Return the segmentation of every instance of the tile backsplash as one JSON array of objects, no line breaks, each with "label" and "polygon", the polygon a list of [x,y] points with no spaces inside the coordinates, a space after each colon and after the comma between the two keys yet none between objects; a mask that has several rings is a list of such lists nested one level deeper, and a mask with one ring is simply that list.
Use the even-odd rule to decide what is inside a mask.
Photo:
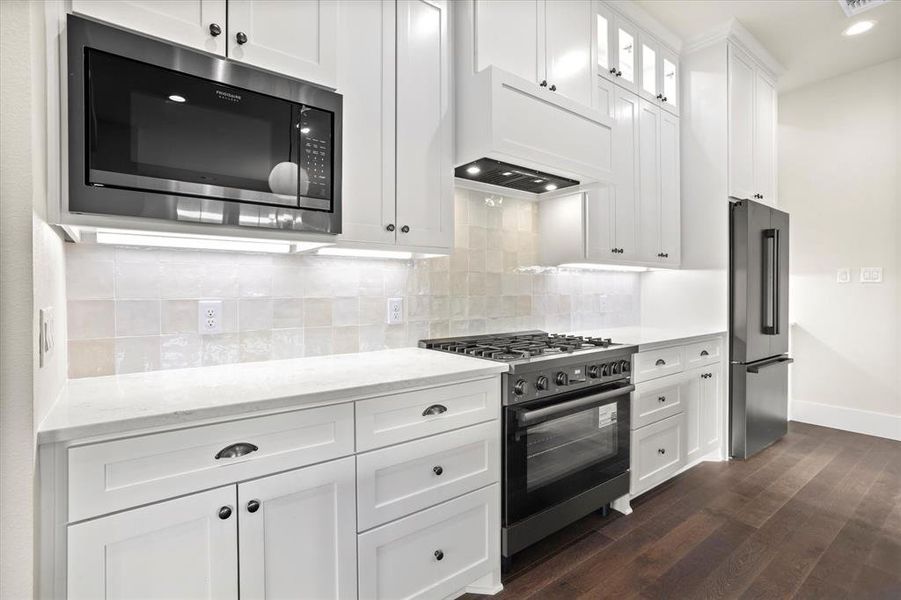
[{"label": "tile backsplash", "polygon": [[[404,261],[300,255],[276,255],[66,244],[69,372],[70,378],[371,350],[415,345],[422,338],[541,328],[557,332],[638,324],[639,280],[636,273],[528,269],[536,263],[537,207],[534,203],[457,189],[455,247],[452,256]],[[197,302],[202,299],[223,300],[222,334],[199,335]],[[404,323],[387,326],[387,298],[404,298]]]}]

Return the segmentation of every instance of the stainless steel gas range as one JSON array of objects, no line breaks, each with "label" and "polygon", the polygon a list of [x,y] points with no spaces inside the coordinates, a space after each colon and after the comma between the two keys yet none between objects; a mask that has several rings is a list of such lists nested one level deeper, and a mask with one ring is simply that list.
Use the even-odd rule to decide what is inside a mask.
[{"label": "stainless steel gas range", "polygon": [[510,369],[502,378],[504,446],[502,552],[506,565],[513,554],[593,511],[601,510],[605,515],[611,501],[629,492],[629,441],[631,356],[637,347],[618,344],[609,339],[549,334],[540,330],[505,334],[422,340],[420,347],[509,363]]}]

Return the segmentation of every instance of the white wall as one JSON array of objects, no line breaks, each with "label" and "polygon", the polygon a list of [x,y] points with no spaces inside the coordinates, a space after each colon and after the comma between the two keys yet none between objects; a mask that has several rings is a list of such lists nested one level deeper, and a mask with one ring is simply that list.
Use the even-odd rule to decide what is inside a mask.
[{"label": "white wall", "polygon": [[[901,170],[901,58],[828,80],[779,96],[779,207],[791,213],[791,290],[792,352],[795,358],[792,377],[792,415],[794,419],[901,439],[901,295],[898,282],[901,269],[901,190],[898,177]],[[860,266],[881,266],[884,270],[884,284],[863,284],[858,282]],[[852,268],[852,284],[836,284],[836,269],[843,267]]]},{"label": "white wall", "polygon": [[[46,166],[45,67],[42,3],[21,1],[0,3],[0,215],[0,335],[0,533],[0,597],[14,599],[34,596],[35,509],[34,504],[35,426],[46,413],[65,381],[66,355],[65,332],[66,328],[63,244],[58,234],[44,222]],[[43,368],[38,368],[37,307],[53,307],[56,317],[55,328],[56,348]]]}]

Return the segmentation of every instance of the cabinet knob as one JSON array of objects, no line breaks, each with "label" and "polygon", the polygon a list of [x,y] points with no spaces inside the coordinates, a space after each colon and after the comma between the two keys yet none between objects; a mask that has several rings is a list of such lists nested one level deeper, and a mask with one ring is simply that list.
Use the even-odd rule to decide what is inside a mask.
[{"label": "cabinet knob", "polygon": [[246,33],[242,32],[238,32],[236,35],[236,40],[239,45],[241,45],[245,44],[248,40]]},{"label": "cabinet knob", "polygon": [[661,258],[665,256],[664,255],[661,251],[661,253],[658,253],[657,256]]},{"label": "cabinet knob", "polygon": [[662,100],[663,99],[663,95],[661,94],[657,94],[656,98],[659,100]]},{"label": "cabinet knob", "polygon": [[617,70],[616,75],[617,77],[621,77],[622,76],[622,72],[621,70]]},{"label": "cabinet knob", "polygon": [[255,513],[260,507],[260,503],[258,500],[255,499],[251,500],[247,503],[247,511],[251,513]]},{"label": "cabinet knob", "polygon": [[542,87],[547,87],[548,84],[546,80],[543,80],[538,84]]},{"label": "cabinet knob", "polygon": [[661,448],[658,449],[658,454],[664,455],[665,453],[665,449]]},{"label": "cabinet knob", "polygon": [[557,89],[556,85],[551,85],[549,89],[550,89],[551,92],[556,91]]},{"label": "cabinet knob", "polygon": [[440,561],[444,558],[444,554],[442,550],[438,549],[434,553],[436,560]]},{"label": "cabinet knob", "polygon": [[667,97],[665,96],[663,96],[661,100],[662,100],[663,103],[667,102]]},{"label": "cabinet knob", "polygon": [[666,401],[666,397],[664,396],[659,396],[658,399],[658,401],[662,403]]},{"label": "cabinet knob", "polygon": [[212,37],[216,37],[220,35],[222,31],[221,27],[219,24],[215,23],[211,23],[209,26],[209,30],[210,34]]},{"label": "cabinet knob", "polygon": [[610,74],[616,75],[617,71],[616,67],[611,67],[609,70]]},{"label": "cabinet knob", "polygon": [[386,230],[390,232],[394,232],[396,228],[394,224],[389,224],[386,226]]},{"label": "cabinet knob", "polygon": [[229,506],[223,506],[218,510],[218,515],[220,519],[225,520],[231,516],[232,512],[232,508]]},{"label": "cabinet knob", "polygon": [[401,227],[401,232],[404,233],[409,233],[410,229],[411,228],[407,225],[405,225]]},{"label": "cabinet knob", "polygon": [[443,467],[439,465],[433,467],[433,471],[436,476],[441,476],[443,473]]}]

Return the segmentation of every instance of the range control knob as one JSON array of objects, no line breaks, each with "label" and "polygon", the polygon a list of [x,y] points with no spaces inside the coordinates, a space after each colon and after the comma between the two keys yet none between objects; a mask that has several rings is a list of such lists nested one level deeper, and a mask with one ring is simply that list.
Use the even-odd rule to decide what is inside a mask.
[{"label": "range control knob", "polygon": [[536,383],[536,389],[540,391],[546,391],[549,387],[549,379],[545,376],[542,375],[537,378]]},{"label": "range control knob", "polygon": [[523,379],[519,379],[515,384],[513,388],[513,393],[517,396],[522,396],[526,392],[527,386],[527,382]]},{"label": "range control knob", "polygon": [[595,379],[600,377],[600,365],[590,365],[587,370],[587,373],[590,378]]},{"label": "range control knob", "polygon": [[565,386],[569,384],[569,379],[567,373],[561,371],[556,374],[555,381],[558,386]]},{"label": "range control knob", "polygon": [[603,364],[602,366],[601,364],[601,377],[607,377],[610,375],[611,365],[607,364]]},{"label": "range control knob", "polygon": [[620,363],[622,373],[625,374],[629,373],[631,368],[630,361],[626,360],[622,360]]},{"label": "range control knob", "polygon": [[615,363],[611,363],[611,367],[610,374],[613,375],[617,375],[621,373],[622,363],[623,362],[613,362]]}]

